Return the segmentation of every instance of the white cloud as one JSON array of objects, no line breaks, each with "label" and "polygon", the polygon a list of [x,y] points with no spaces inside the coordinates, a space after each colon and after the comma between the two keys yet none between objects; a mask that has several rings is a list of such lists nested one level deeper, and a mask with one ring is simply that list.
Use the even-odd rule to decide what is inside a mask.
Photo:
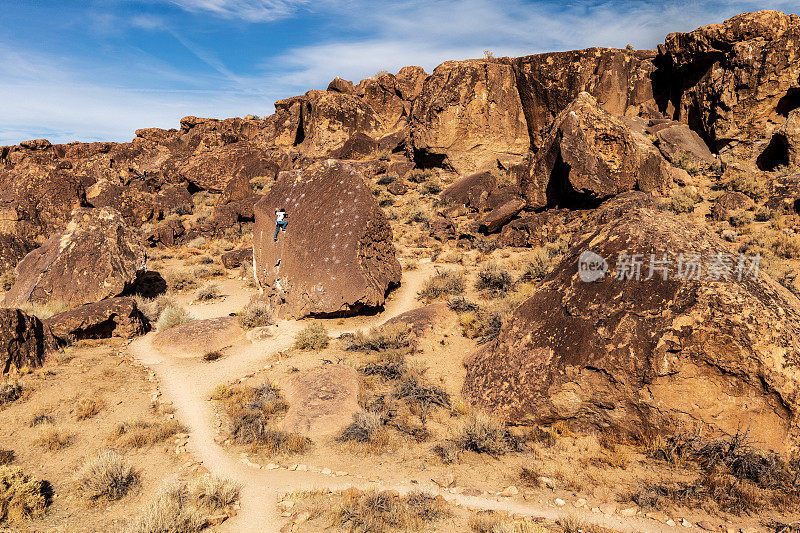
[{"label": "white cloud", "polygon": [[222,17],[241,19],[248,22],[269,22],[292,15],[298,7],[308,3],[303,0],[170,0],[175,4],[190,11],[207,11]]}]

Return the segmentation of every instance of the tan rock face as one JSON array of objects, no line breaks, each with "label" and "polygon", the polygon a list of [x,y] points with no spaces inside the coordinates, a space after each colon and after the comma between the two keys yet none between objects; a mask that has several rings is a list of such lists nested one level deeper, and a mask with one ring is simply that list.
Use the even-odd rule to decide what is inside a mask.
[{"label": "tan rock face", "polygon": [[[705,262],[710,253],[732,253],[712,232],[691,225],[666,212],[639,207],[606,223],[574,248],[545,280],[539,290],[516,310],[504,326],[497,341],[468,359],[464,393],[478,405],[491,409],[515,423],[548,423],[563,419],[583,428],[612,429],[639,436],[651,430],[670,431],[679,423],[703,423],[717,431],[732,433],[745,426],[762,446],[781,451],[798,442],[799,359],[797,340],[800,301],[764,274],[755,281],[746,275],[742,281],[727,281],[663,279],[659,271],[646,282],[650,253],[701,253]],[[578,273],[579,254],[589,248],[608,262],[609,272],[596,282],[583,282]],[[614,275],[619,253],[643,254],[642,281],[618,280]]]},{"label": "tan rock face", "polygon": [[520,185],[527,199],[528,207],[536,209],[548,206],[592,206],[606,198],[631,190],[653,191],[661,189],[672,180],[668,165],[659,152],[643,135],[631,131],[627,124],[600,108],[593,96],[583,92],[557,116],[535,157],[528,175],[523,175]]},{"label": "tan rock face", "polygon": [[179,357],[199,357],[216,350],[221,350],[232,345],[245,338],[246,333],[234,317],[225,316],[217,318],[196,320],[158,332],[153,341],[153,346],[160,351]]},{"label": "tan rock face", "polygon": [[284,390],[289,407],[283,422],[284,430],[314,437],[335,435],[352,421],[352,416],[358,409],[358,401],[360,381],[356,370],[346,365],[329,364],[309,369],[297,375],[291,376]]},{"label": "tan rock face", "polygon": [[12,308],[0,308],[0,350],[2,369],[2,374],[10,371],[12,367],[19,369],[24,367],[33,368],[40,366],[44,361],[45,355],[49,345],[49,340],[45,333],[41,322],[38,318],[27,315],[18,309]]},{"label": "tan rock face", "polygon": [[589,92],[604,110],[614,115],[623,116],[630,108],[646,104],[655,107],[650,77],[655,68],[652,63],[653,52],[645,51],[633,51],[605,48],[590,48],[583,50],[539,54],[516,58],[512,62],[519,92],[533,145],[538,147],[544,139],[546,129],[559,113],[563,110],[582,92]]},{"label": "tan rock face", "polygon": [[497,158],[521,157],[529,151],[530,144],[525,117],[516,87],[514,73],[509,64],[493,61],[471,60],[467,61],[449,61],[439,65],[424,82],[422,93],[414,104],[412,119],[413,146],[423,159],[433,162],[444,162],[462,175],[495,166]]},{"label": "tan rock face", "polygon": [[758,165],[765,171],[775,166],[775,156],[761,157],[776,131],[786,120],[790,112],[800,106],[800,17],[775,11],[761,11],[738,15],[722,23],[699,28],[691,32],[669,34],[660,50],[666,78],[674,80],[669,98],[660,104],[673,118],[687,123],[704,137],[725,159],[759,160]]},{"label": "tan rock face", "polygon": [[21,260],[16,269],[17,280],[5,297],[5,306],[19,306],[29,303],[45,303],[49,301],[62,301],[73,307],[95,302],[122,294],[145,268],[144,252],[137,234],[127,226],[118,211],[106,207],[94,209],[82,208],[76,209],[70,222],[62,233],[55,234],[40,247],[32,251]]},{"label": "tan rock face", "polygon": [[[360,174],[349,164],[334,159],[315,164],[303,171],[283,172],[268,194],[255,205],[254,250],[254,268],[258,283],[283,316],[300,317],[309,315],[347,312],[366,307],[382,306],[388,288],[400,281],[400,266],[395,256],[390,225]],[[277,242],[273,240],[276,223],[275,211],[284,207],[289,215],[289,223],[285,233],[279,233]]]}]

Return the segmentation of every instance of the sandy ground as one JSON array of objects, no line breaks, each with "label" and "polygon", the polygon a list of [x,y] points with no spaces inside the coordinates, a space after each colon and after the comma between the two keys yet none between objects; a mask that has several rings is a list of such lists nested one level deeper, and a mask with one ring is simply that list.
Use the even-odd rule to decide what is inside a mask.
[{"label": "sandy ground", "polygon": [[[215,441],[219,421],[209,396],[214,387],[257,373],[266,365],[275,365],[292,346],[296,334],[309,321],[280,321],[271,338],[232,347],[223,358],[211,363],[163,354],[151,347],[152,334],[136,339],[129,347],[130,353],[156,373],[164,399],[173,402],[177,417],[190,429],[189,449],[193,456],[214,474],[229,478],[241,484],[241,511],[221,527],[221,531],[278,531],[283,523],[275,502],[280,494],[298,490],[360,488],[392,489],[402,493],[419,490],[442,495],[452,503],[476,509],[489,509],[553,519],[568,513],[579,516],[589,522],[623,531],[668,531],[672,529],[649,520],[606,515],[575,509],[564,511],[546,502],[539,503],[515,501],[486,495],[472,496],[453,494],[440,488],[427,479],[399,481],[365,477],[357,471],[322,472],[326,465],[293,470],[282,468],[269,469],[238,456]],[[436,271],[430,262],[420,262],[418,269],[404,272],[402,285],[392,293],[383,312],[375,315],[324,321],[332,336],[376,326],[395,316],[420,305],[415,298],[424,281]],[[216,304],[191,306],[192,314],[198,318],[210,318],[226,315],[241,308],[249,298],[230,295]],[[234,282],[226,282],[222,292],[236,294]]]}]

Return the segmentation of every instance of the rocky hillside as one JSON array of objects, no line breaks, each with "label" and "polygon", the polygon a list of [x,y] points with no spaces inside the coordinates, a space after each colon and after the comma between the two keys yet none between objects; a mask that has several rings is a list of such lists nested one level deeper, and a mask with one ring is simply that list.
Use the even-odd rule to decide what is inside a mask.
[{"label": "rocky hillside", "polygon": [[[619,237],[643,254],[694,249],[763,253],[770,273],[792,291],[800,252],[794,217],[800,206],[800,86],[800,16],[760,10],[687,33],[669,34],[656,51],[600,48],[526,56],[444,62],[429,74],[414,65],[353,83],[336,77],[326,88],[276,102],[272,116],[222,119],[184,117],[178,129],[143,128],[129,143],[72,143],[55,146],[43,138],[0,148],[0,264],[8,281],[7,307],[60,301],[73,309],[52,318],[48,328],[66,338],[82,335],[131,335],[148,330],[132,303],[116,298],[158,289],[164,280],[148,271],[147,250],[253,232],[253,242],[221,258],[228,268],[253,259],[257,285],[283,317],[344,314],[382,305],[388,290],[401,281],[393,240],[398,226],[382,209],[420,183],[433,195],[449,183],[432,208],[412,216],[425,221],[424,234],[414,237],[420,247],[530,247],[561,243],[621,252]],[[748,409],[773,413],[775,423],[762,436],[770,442],[798,438],[795,321],[796,297],[768,280],[747,285],[640,285],[633,296],[614,284],[576,285],[576,247],[534,296],[507,320],[498,338],[470,360],[465,392],[474,402],[503,412],[512,421],[580,419],[580,424],[631,430],[643,423],[659,428],[685,415],[730,432],[742,417],[704,413],[692,406],[663,404],[652,387],[675,378],[678,359],[710,381],[733,373],[739,392],[710,390],[729,399],[732,411],[754,395]],[[30,324],[36,332],[7,334],[15,350],[8,364],[39,364],[48,339],[38,320],[11,313],[10,324]],[[567,373],[602,369],[605,388],[625,409],[609,414],[593,395],[570,399],[566,407],[550,396],[587,383]],[[719,304],[708,291],[725,293],[726,306],[754,317],[750,333],[761,337],[777,324],[786,335],[755,350],[737,328],[713,313]],[[686,325],[697,318],[712,338],[736,338],[725,361]],[[272,239],[274,209],[287,207],[293,231]],[[753,219],[775,230],[756,243]],[[528,382],[521,373],[525,368],[548,373]],[[561,301],[561,318],[550,315],[546,303]],[[599,306],[605,311],[580,314],[570,308]],[[580,330],[576,345],[555,342]],[[623,357],[609,343],[625,344]],[[691,221],[678,216],[695,211]]]}]

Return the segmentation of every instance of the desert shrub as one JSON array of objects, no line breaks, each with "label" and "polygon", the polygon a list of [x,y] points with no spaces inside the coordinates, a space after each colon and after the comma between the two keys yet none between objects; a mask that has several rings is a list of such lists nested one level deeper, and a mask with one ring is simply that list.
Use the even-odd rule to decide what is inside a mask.
[{"label": "desert shrub", "polygon": [[469,338],[479,338],[478,343],[483,344],[490,342],[498,337],[503,324],[504,315],[508,310],[504,309],[504,306],[493,306],[489,307],[480,307],[475,311],[467,311],[461,314],[459,319],[463,332]]},{"label": "desert shrub", "polygon": [[338,437],[338,440],[342,441],[371,442],[383,428],[383,421],[379,413],[371,412],[360,409],[354,413],[352,422],[344,428]]},{"label": "desert shrub", "polygon": [[[563,533],[562,529],[551,529],[528,518],[512,518],[504,514],[500,514],[493,511],[480,511],[471,518],[469,523],[470,529],[473,533]],[[587,529],[582,529],[582,533],[595,533],[595,530]]]},{"label": "desert shrub", "polygon": [[204,287],[197,291],[196,298],[199,301],[211,301],[216,299],[220,297],[219,287],[215,284],[211,284]]},{"label": "desert shrub", "polygon": [[427,224],[430,219],[430,215],[429,211],[421,207],[418,207],[411,210],[408,215],[408,220],[412,222],[422,223]]},{"label": "desert shrub", "polygon": [[139,476],[128,461],[112,450],[103,450],[93,457],[86,460],[83,464],[77,476],[76,488],[81,495],[92,502],[103,500],[116,500],[125,496],[139,481]]},{"label": "desert shrub", "polygon": [[670,197],[666,204],[668,208],[676,214],[692,212],[696,203],[698,203],[701,199],[700,195],[695,191],[688,188],[681,188],[677,189],[673,189],[670,193]]},{"label": "desert shrub", "polygon": [[217,360],[223,357],[225,355],[219,350],[213,350],[203,355],[202,360],[208,362],[212,362]]},{"label": "desert shrub", "polygon": [[390,161],[391,159],[391,152],[387,149],[380,151],[376,156],[378,160],[383,161]]},{"label": "desert shrub", "polygon": [[153,421],[141,420],[119,423],[112,431],[108,438],[108,442],[116,448],[123,449],[137,449],[151,446],[168,440],[177,434],[185,432],[186,428],[175,419],[162,420]]},{"label": "desert shrub", "polygon": [[33,414],[29,423],[30,427],[34,427],[45,424],[50,424],[54,423],[54,419],[52,415],[45,411],[38,411]]},{"label": "desert shrub", "polygon": [[145,507],[138,517],[131,521],[125,531],[131,533],[194,533],[200,531],[204,524],[204,518],[198,510],[192,507],[189,493],[186,485],[176,480],[165,485]]},{"label": "desert shrub", "polygon": [[239,485],[229,480],[212,475],[206,474],[191,486],[190,493],[192,498],[199,509],[205,509],[212,512],[217,512],[226,508],[234,503],[239,498]]},{"label": "desert shrub", "polygon": [[759,181],[757,177],[753,174],[742,172],[734,172],[730,177],[720,182],[719,186],[723,189],[728,190],[737,191],[749,196],[755,200],[759,200],[763,198],[767,195],[767,189],[765,185]]},{"label": "desert shrub", "polygon": [[18,399],[22,396],[23,387],[21,383],[17,382],[6,381],[0,384],[0,407]]},{"label": "desert shrub", "polygon": [[515,436],[502,424],[484,412],[478,412],[470,415],[468,419],[456,441],[460,448],[479,453],[486,453],[494,455],[499,455],[511,452],[516,452],[524,450],[524,442],[519,438]]},{"label": "desert shrub", "polygon": [[43,516],[51,498],[51,490],[49,484],[24,473],[21,468],[12,466],[0,466],[0,522],[6,521],[14,523]]},{"label": "desert shrub", "polygon": [[34,444],[51,451],[57,451],[66,448],[72,443],[73,435],[67,431],[60,428],[50,427],[41,431],[38,437],[34,440]]},{"label": "desert shrub", "polygon": [[151,323],[157,322],[162,312],[168,307],[179,307],[172,298],[164,295],[160,295],[154,298],[146,298],[138,294],[134,296],[137,307]]},{"label": "desert shrub", "polygon": [[455,295],[447,299],[447,304],[449,308],[459,313],[464,312],[471,311],[473,312],[479,310],[479,305],[469,301],[467,298],[462,295]]},{"label": "desert shrub", "polygon": [[293,455],[306,453],[311,447],[313,443],[310,439],[302,435],[288,432],[277,429],[265,428],[251,444],[251,448],[268,457],[272,457],[280,455]]},{"label": "desert shrub", "polygon": [[[200,279],[205,279],[213,277],[218,277],[224,275],[225,271],[221,265],[213,264],[207,265],[199,266],[193,269],[193,274],[195,278]],[[185,288],[191,288],[190,286]]]},{"label": "desert shrub", "polygon": [[347,350],[366,352],[373,351],[398,350],[411,347],[412,341],[407,325],[400,323],[396,324],[389,324],[371,329],[367,332],[359,331],[350,338],[345,348]]},{"label": "desert shrub", "polygon": [[771,246],[776,255],[788,259],[793,259],[800,258],[800,238],[796,235],[790,235],[784,232],[779,232],[771,243]]},{"label": "desert shrub", "polygon": [[69,306],[66,302],[54,300],[52,300],[46,303],[27,303],[21,306],[20,305],[20,310],[29,315],[35,316],[41,320],[45,320],[55,315],[68,310]]},{"label": "desert shrub", "polygon": [[442,183],[439,178],[434,176],[423,183],[421,188],[423,193],[431,195],[438,195],[443,189]]},{"label": "desert shrub", "polygon": [[250,329],[267,326],[272,324],[272,312],[270,307],[267,303],[258,301],[252,301],[236,314],[237,319],[243,328]]},{"label": "desert shrub", "polygon": [[451,464],[458,461],[458,453],[459,449],[453,441],[445,441],[436,445],[432,449],[433,453],[439,457],[444,464]]},{"label": "desert shrub", "polygon": [[765,207],[760,207],[756,209],[754,216],[755,221],[762,222],[767,222],[775,217],[775,213],[772,209]]},{"label": "desert shrub", "polygon": [[16,277],[14,269],[9,269],[0,274],[0,290],[6,291],[10,290],[16,281]]},{"label": "desert shrub", "polygon": [[474,249],[482,254],[487,255],[489,254],[498,248],[498,244],[496,239],[487,238],[482,236],[480,236],[474,240],[473,245]]},{"label": "desert shrub", "polygon": [[428,169],[421,169],[417,168],[413,169],[406,173],[405,179],[413,183],[424,183],[436,175],[432,170]]},{"label": "desert shrub", "polygon": [[548,251],[543,248],[536,248],[531,254],[528,262],[521,276],[521,281],[531,281],[543,279],[553,268],[553,261]]},{"label": "desert shrub", "polygon": [[165,280],[170,291],[181,291],[193,289],[197,287],[198,283],[194,273],[183,271],[174,271],[167,274]]},{"label": "desert shrub", "polygon": [[404,358],[401,353],[390,353],[388,357],[382,357],[379,361],[368,362],[359,369],[361,373],[367,376],[376,376],[386,380],[395,380],[401,378],[406,372],[406,368]]},{"label": "desert shrub", "polygon": [[103,404],[102,400],[98,400],[91,398],[82,398],[76,402],[72,410],[76,420],[84,420],[92,417],[99,413],[103,409]]},{"label": "desert shrub", "polygon": [[491,295],[498,295],[508,290],[513,284],[511,276],[509,272],[495,263],[490,262],[482,266],[478,273],[475,287],[478,290],[484,291]]},{"label": "desert shrub", "polygon": [[373,491],[346,493],[344,500],[336,513],[336,523],[341,527],[345,527],[354,532],[380,532],[398,529],[408,531],[420,530],[424,525],[441,519],[450,515],[444,500],[419,492],[413,492],[401,497],[389,492],[379,492]]},{"label": "desert shrub", "polygon": [[462,294],[465,288],[464,276],[463,273],[452,270],[444,270],[434,275],[426,281],[424,287],[418,294],[417,299],[428,303],[435,300]]},{"label": "desert shrub", "polygon": [[734,227],[743,227],[748,225],[752,223],[754,219],[753,214],[747,211],[739,211],[729,217],[729,223]]},{"label": "desert shrub", "polygon": [[187,247],[190,248],[201,248],[205,246],[207,241],[205,237],[200,236],[195,238],[187,243]]},{"label": "desert shrub", "polygon": [[163,331],[189,322],[193,320],[193,318],[188,311],[182,307],[176,307],[170,305],[163,310],[160,315],[156,324],[156,329],[159,331]]},{"label": "desert shrub", "polygon": [[401,380],[394,390],[394,396],[399,399],[409,402],[417,407],[421,421],[425,422],[427,414],[432,407],[437,407],[450,408],[450,400],[449,395],[445,391],[434,385],[424,383],[419,379],[413,376],[405,375]]},{"label": "desert shrub", "polygon": [[324,325],[318,322],[315,322],[308,325],[304,328],[296,335],[294,344],[295,348],[302,350],[321,350],[328,346],[329,338],[328,332]]}]

